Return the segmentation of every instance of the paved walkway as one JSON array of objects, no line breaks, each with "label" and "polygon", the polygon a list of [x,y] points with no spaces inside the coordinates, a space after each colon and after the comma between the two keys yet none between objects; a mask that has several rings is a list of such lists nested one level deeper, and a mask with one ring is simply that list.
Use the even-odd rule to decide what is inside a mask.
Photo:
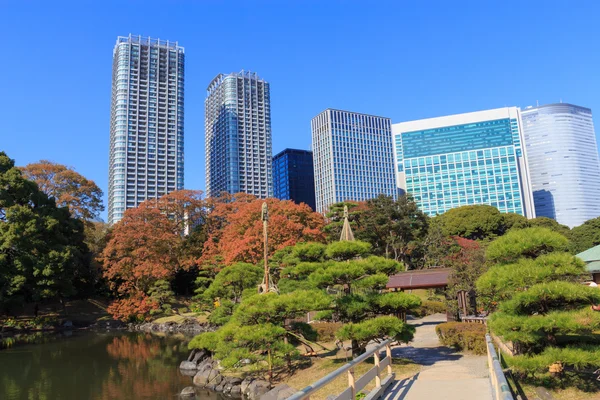
[{"label": "paved walkway", "polygon": [[399,346],[392,349],[392,353],[394,357],[408,358],[423,366],[420,372],[410,378],[393,382],[383,397],[384,400],[425,400],[434,399],[457,400],[492,400],[492,390],[488,375],[487,358],[484,356],[466,355],[456,352],[452,349],[441,345],[435,332],[435,326],[442,322],[446,322],[446,316],[442,314],[437,314],[408,322],[417,326],[414,340],[408,345]]}]

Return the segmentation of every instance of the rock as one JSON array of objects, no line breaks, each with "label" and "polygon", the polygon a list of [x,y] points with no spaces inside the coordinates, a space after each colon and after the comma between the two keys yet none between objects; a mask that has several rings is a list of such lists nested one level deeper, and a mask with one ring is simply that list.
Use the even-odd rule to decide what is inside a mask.
[{"label": "rock", "polygon": [[248,387],[246,394],[249,400],[260,400],[261,396],[265,394],[270,390],[270,386],[269,382],[262,380],[254,380]]},{"label": "rock", "polygon": [[282,400],[286,399],[298,391],[286,384],[281,384],[276,386],[272,389],[260,397],[260,400]]},{"label": "rock", "polygon": [[203,369],[197,372],[193,379],[193,384],[197,386],[203,387],[207,385],[209,382],[209,377],[213,370],[212,368],[203,368]]},{"label": "rock", "polygon": [[197,369],[197,365],[195,362],[189,361],[182,361],[180,364],[179,368],[183,370],[195,370]]},{"label": "rock", "polygon": [[231,397],[240,397],[242,396],[242,392],[241,387],[240,385],[236,385],[232,387],[229,393]]},{"label": "rock", "polygon": [[181,375],[191,377],[193,378],[197,373],[199,371],[195,370],[187,370],[183,369],[181,370],[180,371]]},{"label": "rock", "polygon": [[233,385],[240,385],[242,381],[242,379],[237,377],[230,377],[228,380],[229,383]]},{"label": "rock", "polygon": [[241,393],[245,395],[250,384],[252,383],[253,379],[248,377],[242,381],[240,385],[241,387]]},{"label": "rock", "polygon": [[215,391],[217,385],[213,384],[210,384],[206,386],[206,390],[207,389],[211,391]]},{"label": "rock", "polygon": [[216,386],[214,390],[218,392],[224,392],[224,386],[222,381],[221,383]]},{"label": "rock", "polygon": [[69,320],[68,320],[64,322],[62,326],[65,327],[73,327],[73,322]]},{"label": "rock", "polygon": [[211,369],[209,375],[208,373],[207,381],[208,383],[217,385],[221,383],[223,379],[222,375],[220,373],[217,369]]},{"label": "rock", "polygon": [[196,393],[195,392],[195,388],[191,386],[190,386],[183,389],[180,394],[181,397],[195,397]]},{"label": "rock", "polygon": [[192,360],[190,361],[197,363],[201,362],[202,361],[208,357],[208,355],[206,351],[202,350],[198,350],[194,355]]}]

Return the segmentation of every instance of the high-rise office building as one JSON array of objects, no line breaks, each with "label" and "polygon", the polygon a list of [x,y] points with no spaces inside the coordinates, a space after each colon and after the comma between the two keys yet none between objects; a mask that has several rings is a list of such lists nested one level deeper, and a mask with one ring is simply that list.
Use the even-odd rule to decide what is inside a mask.
[{"label": "high-rise office building", "polygon": [[572,227],[580,225],[590,219],[600,216],[600,166],[591,109],[568,104],[558,103],[522,110],[523,129],[531,179],[536,215],[553,218],[562,224]]},{"label": "high-rise office building", "polygon": [[515,107],[510,107],[393,124],[394,144],[398,185],[400,189],[413,195],[421,210],[430,216],[440,214],[452,208],[466,205],[485,204],[496,207],[502,212],[516,213],[531,218],[535,217],[529,174],[525,154],[519,109]]},{"label": "high-rise office building", "polygon": [[207,89],[207,97],[205,102],[206,170],[206,190],[209,197],[217,196],[223,192],[233,193],[242,192],[255,195],[259,198],[273,197],[272,170],[272,146],[271,135],[270,84],[253,72],[242,71],[240,73],[220,74],[212,80]]},{"label": "high-rise office building", "polygon": [[312,143],[314,163],[316,207],[316,212],[325,213],[331,204],[347,200],[362,201],[374,198],[381,194],[397,198],[397,189],[395,183],[390,119],[388,118],[332,109],[327,109],[312,119]]},{"label": "high-rise office building", "polygon": [[173,42],[147,37],[131,36],[118,38],[113,53],[112,102],[111,108],[108,213],[108,222],[112,225],[121,219],[126,209],[136,207],[145,200],[158,197],[183,188],[184,182],[184,48]]},{"label": "high-rise office building", "polygon": [[313,210],[316,208],[315,201],[314,175],[313,162],[313,155],[311,151],[294,149],[288,148],[273,157],[273,177],[274,197],[283,200],[292,200],[297,203],[305,203],[310,206]]}]

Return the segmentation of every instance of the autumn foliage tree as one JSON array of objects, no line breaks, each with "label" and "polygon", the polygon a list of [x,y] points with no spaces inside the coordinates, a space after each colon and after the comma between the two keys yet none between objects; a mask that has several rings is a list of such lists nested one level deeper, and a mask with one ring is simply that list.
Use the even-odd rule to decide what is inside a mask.
[{"label": "autumn foliage tree", "polygon": [[262,203],[266,201],[269,209],[269,255],[273,255],[276,251],[303,241],[323,242],[325,238],[322,230],[324,221],[321,215],[312,211],[306,204],[296,204],[291,201],[283,201],[272,198],[264,200],[253,198],[248,195],[242,196],[236,195],[235,201],[221,200],[215,202],[209,217],[210,230],[208,238],[204,246],[201,262],[208,264],[220,263],[227,265],[237,262],[246,262],[255,264],[263,258],[263,224],[261,218],[261,211]]},{"label": "autumn foliage tree", "polygon": [[102,201],[103,192],[94,181],[88,179],[69,167],[46,160],[42,160],[36,163],[29,164],[21,169],[26,178],[37,183],[39,189],[50,197],[55,199],[57,206],[61,207],[67,206],[74,217],[80,219],[88,221],[97,217],[104,208]]},{"label": "autumn foliage tree", "polygon": [[172,281],[177,271],[190,268],[193,263],[191,259],[198,256],[185,247],[185,234],[189,227],[202,223],[205,217],[205,208],[200,192],[192,191],[182,191],[169,194],[157,200],[150,200],[143,203],[138,207],[126,211],[122,220],[115,224],[102,254],[104,277],[108,280],[110,288],[118,298],[108,309],[117,318],[125,320],[146,318],[150,313],[162,307],[159,300],[170,296],[157,295],[157,291],[169,290],[164,283]]}]

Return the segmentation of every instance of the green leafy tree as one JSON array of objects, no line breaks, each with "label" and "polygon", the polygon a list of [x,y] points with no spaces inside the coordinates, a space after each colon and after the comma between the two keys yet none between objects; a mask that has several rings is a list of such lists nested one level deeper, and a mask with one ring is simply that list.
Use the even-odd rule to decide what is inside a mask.
[{"label": "green leafy tree", "polygon": [[362,217],[364,210],[364,203],[347,201],[332,204],[325,216],[327,222],[323,229],[329,243],[330,242],[339,241],[342,229],[344,218],[344,206],[348,206],[350,227],[355,231],[357,230],[361,223]]},{"label": "green leafy tree", "polygon": [[537,227],[518,230],[513,230],[489,245],[486,252],[487,259],[496,263],[511,263],[516,261],[520,258],[535,258],[541,255],[553,252],[567,251],[569,246],[569,240],[561,234],[546,228],[538,228]]},{"label": "green leafy tree", "polygon": [[528,220],[529,227],[538,227],[547,228],[555,232],[559,233],[568,238],[571,239],[571,230],[568,226],[560,224],[555,220],[547,217],[539,217]]},{"label": "green leafy tree", "polygon": [[326,256],[331,259],[339,261],[345,260],[349,260],[364,256],[370,253],[372,247],[369,243],[358,241],[336,241],[328,245],[326,251]]},{"label": "green leafy tree", "polygon": [[600,217],[586,221],[583,225],[575,227],[571,230],[571,238],[573,242],[573,249],[575,253],[579,253],[589,249],[600,244]]},{"label": "green leafy tree", "polygon": [[511,229],[522,229],[526,228],[531,227],[529,220],[525,217],[521,215],[514,213],[503,213],[502,216],[502,223],[504,231],[507,231]]},{"label": "green leafy tree", "polygon": [[66,207],[56,207],[54,200],[38,189],[36,184],[25,179],[19,169],[14,166],[14,162],[4,152],[0,152],[0,306],[6,308],[23,301],[41,301],[47,299],[58,299],[62,301],[75,293],[77,285],[81,279],[84,255],[88,250],[84,242],[83,223],[72,218]]},{"label": "green leafy tree", "polygon": [[159,280],[154,283],[152,287],[149,291],[149,297],[153,303],[157,304],[158,309],[152,311],[151,314],[157,314],[159,313],[170,314],[172,310],[172,304],[175,303],[175,299],[174,292],[172,291],[170,282],[163,280]]},{"label": "green leafy tree", "polygon": [[440,225],[443,233],[445,237],[456,236],[474,240],[490,240],[502,235],[505,231],[504,218],[497,208],[486,205],[472,205],[454,208],[440,215],[435,217]]},{"label": "green leafy tree", "polygon": [[371,243],[375,254],[393,258],[410,266],[417,263],[417,259],[421,259],[423,242],[427,234],[428,218],[418,207],[412,196],[408,194],[399,197],[397,201],[390,196],[380,195],[376,198],[368,200],[364,211],[361,216],[361,227],[355,231],[356,237],[364,241]]},{"label": "green leafy tree", "polygon": [[256,288],[262,279],[263,269],[254,265],[246,263],[237,263],[224,268],[219,272],[203,295],[206,300],[211,303],[216,298],[226,299],[238,303],[241,299],[243,291],[249,288]]},{"label": "green leafy tree", "polygon": [[391,316],[382,316],[357,323],[350,323],[346,324],[336,333],[336,337],[341,340],[350,340],[355,343],[360,352],[363,352],[369,342],[385,337],[393,338],[399,342],[408,343],[413,337],[415,329],[414,326],[407,324],[397,317]]}]

